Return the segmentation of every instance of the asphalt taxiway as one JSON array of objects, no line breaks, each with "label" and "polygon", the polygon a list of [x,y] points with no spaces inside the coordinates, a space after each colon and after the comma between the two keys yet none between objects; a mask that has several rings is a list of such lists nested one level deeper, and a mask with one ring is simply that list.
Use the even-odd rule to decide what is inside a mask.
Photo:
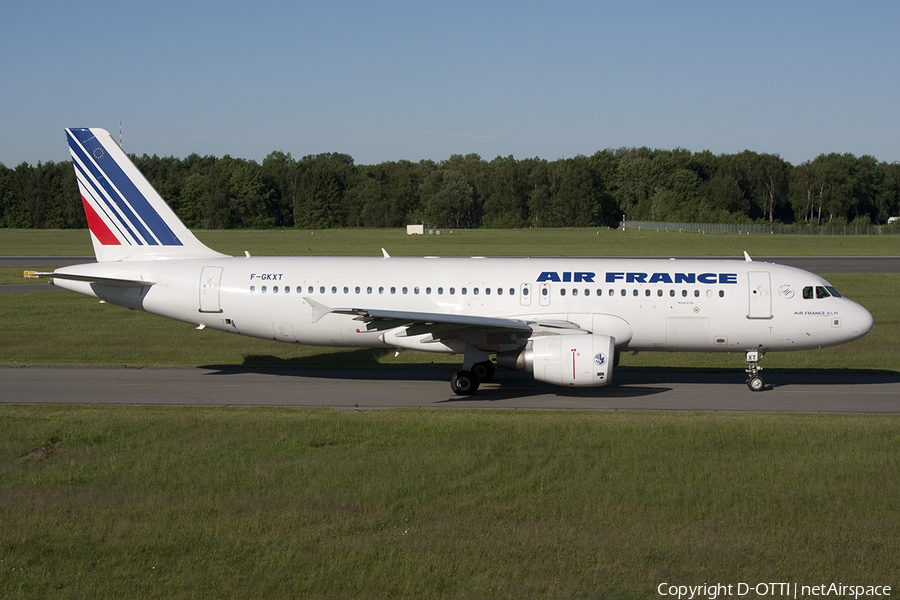
[{"label": "asphalt taxiway", "polygon": [[738,369],[726,371],[700,371],[673,369],[627,369],[616,373],[614,386],[598,388],[561,388],[537,382],[522,373],[498,370],[495,381],[484,385],[473,396],[455,396],[448,386],[454,366],[419,366],[351,368],[259,368],[237,367],[175,368],[124,368],[0,367],[0,404],[39,403],[235,407],[271,406],[284,407],[328,407],[345,410],[365,410],[403,408],[460,408],[554,410],[730,411],[806,413],[900,413],[900,373],[893,371],[765,371],[767,386],[763,392],[751,392],[744,383],[745,374]]}]

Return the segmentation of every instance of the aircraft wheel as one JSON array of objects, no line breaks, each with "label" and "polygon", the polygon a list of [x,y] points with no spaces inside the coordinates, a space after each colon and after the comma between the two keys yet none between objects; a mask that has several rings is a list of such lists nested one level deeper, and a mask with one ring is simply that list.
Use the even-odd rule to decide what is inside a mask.
[{"label": "aircraft wheel", "polygon": [[469,395],[474,393],[478,390],[479,382],[478,377],[470,371],[464,370],[460,370],[453,375],[450,382],[452,391],[456,394],[461,395]]},{"label": "aircraft wheel", "polygon": [[471,371],[478,378],[479,382],[483,383],[490,382],[495,372],[495,367],[491,361],[486,361],[474,364]]},{"label": "aircraft wheel", "polygon": [[765,385],[764,381],[761,376],[756,375],[750,377],[747,382],[749,389],[755,392],[763,390]]}]

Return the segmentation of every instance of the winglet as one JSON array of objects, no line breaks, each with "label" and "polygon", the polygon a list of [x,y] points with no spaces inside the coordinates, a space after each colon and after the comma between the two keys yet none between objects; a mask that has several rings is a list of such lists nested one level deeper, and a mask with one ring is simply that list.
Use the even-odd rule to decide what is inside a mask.
[{"label": "winglet", "polygon": [[749,254],[745,251],[743,251],[744,257],[746,262],[752,262],[752,259]]},{"label": "winglet", "polygon": [[390,256],[387,251],[383,248],[382,247],[383,258],[387,259],[391,257]]}]

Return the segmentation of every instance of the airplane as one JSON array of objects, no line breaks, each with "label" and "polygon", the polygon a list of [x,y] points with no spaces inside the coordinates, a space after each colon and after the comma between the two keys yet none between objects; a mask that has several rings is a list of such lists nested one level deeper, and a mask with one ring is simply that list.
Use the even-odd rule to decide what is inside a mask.
[{"label": "airplane", "polygon": [[44,274],[57,286],[114,304],[225,332],[306,345],[405,349],[463,355],[462,368],[449,381],[455,395],[469,395],[494,376],[495,365],[530,373],[536,380],[565,387],[609,386],[621,351],[738,352],[746,354],[749,389],[757,392],[765,388],[759,363],[764,353],[812,349],[846,343],[864,336],[874,324],[870,313],[815,274],[787,266],[755,261],[745,252],[743,260],[581,258],[391,257],[384,249],[380,257],[278,257],[228,256],[207,247],[191,233],[108,133],[100,128],[69,128],[66,133],[97,262],[64,267]]}]

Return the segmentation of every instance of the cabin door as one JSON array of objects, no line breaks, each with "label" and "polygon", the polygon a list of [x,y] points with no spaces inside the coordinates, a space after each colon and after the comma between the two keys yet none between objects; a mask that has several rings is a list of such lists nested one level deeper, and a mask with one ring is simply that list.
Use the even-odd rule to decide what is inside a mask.
[{"label": "cabin door", "polygon": [[749,279],[749,301],[748,318],[753,319],[768,319],[772,318],[772,302],[771,293],[770,272],[752,271],[748,273]]},{"label": "cabin door", "polygon": [[199,295],[199,311],[205,313],[222,313],[220,302],[220,285],[223,269],[222,267],[203,267],[201,277]]}]

